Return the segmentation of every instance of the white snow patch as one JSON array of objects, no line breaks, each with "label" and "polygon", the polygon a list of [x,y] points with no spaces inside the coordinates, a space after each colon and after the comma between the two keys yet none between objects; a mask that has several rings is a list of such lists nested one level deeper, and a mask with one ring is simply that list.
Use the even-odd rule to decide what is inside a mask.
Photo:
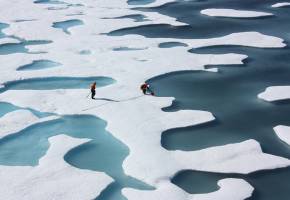
[{"label": "white snow patch", "polygon": [[103,189],[112,182],[112,179],[104,173],[78,169],[71,166],[64,161],[63,157],[70,149],[89,141],[88,139],[77,139],[64,135],[58,135],[60,136],[55,136],[49,139],[50,147],[46,155],[40,159],[39,165],[35,167],[9,166],[0,166],[0,181],[1,185],[0,190],[0,199],[18,200],[21,199],[25,200],[40,199],[44,200],[59,199],[93,199],[100,194]]},{"label": "white snow patch", "polygon": [[9,38],[5,37],[7,38],[1,38],[0,41],[0,45],[9,44],[16,44],[20,43],[20,41],[14,38]]},{"label": "white snow patch", "polygon": [[34,114],[27,110],[15,110],[17,111],[10,112],[6,114],[2,117],[0,119],[0,139],[6,136],[20,131],[34,124],[52,120],[59,118],[55,116],[52,116],[40,119],[34,115]]},{"label": "white snow patch", "polygon": [[227,35],[223,37],[208,39],[204,39],[192,41],[188,40],[180,40],[180,42],[184,42],[191,46],[195,48],[211,46],[224,45],[236,45],[252,47],[265,48],[281,48],[286,46],[283,39],[274,36],[270,36],[262,34],[258,32],[242,32],[240,33],[234,33]]},{"label": "white snow patch", "polygon": [[274,101],[290,99],[290,86],[272,86],[267,88],[266,89],[266,90],[258,95],[259,98],[268,101]]},{"label": "white snow patch", "polygon": [[275,127],[274,126],[274,130],[278,137],[283,141],[289,145],[290,145],[290,127],[288,126],[279,125]]},{"label": "white snow patch", "polygon": [[127,188],[123,189],[122,192],[129,200],[150,200],[148,199],[157,200],[214,200],[223,200],[227,199],[234,200],[242,200],[247,198],[251,196],[254,189],[250,184],[245,181],[241,179],[235,179],[229,178],[227,179],[223,179],[218,182],[220,189],[214,192],[209,193],[205,194],[189,194],[183,190],[169,182],[160,182],[156,190],[144,190],[144,191]]},{"label": "white snow patch", "polygon": [[259,17],[272,16],[273,14],[265,12],[250,11],[231,9],[206,9],[201,11],[201,13],[205,15],[217,17],[225,17],[242,18],[255,18]]}]

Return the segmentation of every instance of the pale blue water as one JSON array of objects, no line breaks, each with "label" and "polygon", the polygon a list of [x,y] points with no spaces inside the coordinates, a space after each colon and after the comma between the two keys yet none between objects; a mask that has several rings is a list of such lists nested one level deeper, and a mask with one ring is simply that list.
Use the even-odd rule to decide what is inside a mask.
[{"label": "pale blue water", "polygon": [[23,22],[32,21],[36,21],[36,19],[18,19],[20,20],[16,20],[13,22],[19,22],[17,23]]},{"label": "pale blue water", "polygon": [[0,102],[0,117],[1,117],[6,114],[13,111],[21,109],[29,110],[31,112],[36,116],[40,118],[47,117],[55,114],[52,113],[42,112],[40,112],[36,110],[31,108],[27,108],[19,107],[9,103],[5,102]]},{"label": "pale blue water", "polygon": [[[25,47],[27,46],[34,45],[38,45],[47,44],[51,43],[51,41],[39,40],[36,40],[32,41],[20,41],[20,43],[15,43],[17,44],[11,43],[0,45],[0,55],[5,55],[17,53],[29,53],[27,48]],[[43,52],[37,52],[40,53],[45,53]]]},{"label": "pale blue water", "polygon": [[6,114],[15,110],[19,109],[18,107],[13,105],[9,103],[4,102],[0,102],[0,117],[1,117]]},{"label": "pale blue water", "polygon": [[130,5],[145,5],[153,2],[156,0],[127,0],[127,3]]},{"label": "pale blue water", "polygon": [[113,51],[133,51],[140,50],[144,50],[144,48],[137,48],[123,47],[119,47],[117,48],[113,48]]},{"label": "pale blue water", "polygon": [[113,137],[110,133],[105,130],[106,122],[93,116],[85,115],[75,115],[71,116],[63,116],[59,119],[33,125],[13,135],[8,136],[0,140],[0,165],[33,166],[37,165],[40,158],[45,155],[46,152],[49,147],[48,138],[56,135],[63,134],[78,138],[88,138],[92,140],[71,150],[66,154],[64,159],[70,164],[79,168],[88,169],[96,171],[102,171],[114,178],[115,182],[108,186],[108,188],[97,198],[98,200],[105,199],[113,199],[118,200],[124,199],[120,192],[123,187],[131,187],[141,189],[152,189],[151,187],[137,180],[125,175],[122,168],[122,163],[130,151],[122,142]]},{"label": "pale blue water", "polygon": [[84,24],[83,21],[76,19],[72,19],[74,20],[68,20],[60,22],[54,22],[53,25],[54,28],[59,28],[63,30],[66,34],[70,34],[69,30],[68,29],[72,27],[82,25]]},{"label": "pale blue water", "polygon": [[[105,130],[106,124],[103,120],[92,116],[84,115],[75,115],[73,116],[63,116],[59,119],[33,125],[19,132],[4,138],[0,140],[0,165],[33,166],[37,165],[39,160],[46,152],[49,147],[48,138],[60,134],[65,134],[79,138],[89,138],[93,140],[74,149],[73,149],[65,156],[65,160],[69,163],[79,168],[83,168],[98,171],[102,171],[114,178],[115,182],[109,185],[98,198],[99,200],[106,199],[117,200],[125,199],[121,193],[121,189],[125,187],[131,187],[141,189],[152,189],[151,187],[131,177],[125,175],[122,168],[122,163],[128,154],[130,150],[122,143]],[[46,89],[61,89],[88,88],[91,83],[97,81],[97,87],[101,87],[116,82],[112,79],[107,77],[90,77],[82,78],[56,77],[54,78],[44,78],[15,81],[6,84],[4,88],[0,92],[10,89],[18,90],[29,89],[39,90]],[[0,102],[0,117],[7,113],[21,108],[5,102]],[[39,117],[44,117],[54,114],[46,113],[42,113],[29,108],[24,108],[29,110]]]},{"label": "pale blue water", "polygon": [[115,82],[115,80],[108,77],[51,77],[49,78],[34,78],[22,80],[14,81],[6,83],[4,83],[4,88],[0,89],[0,92],[3,92],[7,90],[44,90],[65,89],[89,89],[91,84],[95,81],[97,83],[97,87],[102,87],[106,86]]},{"label": "pale blue water", "polygon": [[17,69],[18,71],[35,70],[39,70],[43,69],[56,67],[62,65],[59,63],[48,60],[37,60],[35,61],[34,61],[30,64],[25,65],[21,66],[18,68]]},{"label": "pale blue water", "polygon": [[8,27],[9,27],[9,25],[4,23],[0,23],[0,38],[6,37],[5,36],[5,35],[2,31],[2,29],[4,29]]}]

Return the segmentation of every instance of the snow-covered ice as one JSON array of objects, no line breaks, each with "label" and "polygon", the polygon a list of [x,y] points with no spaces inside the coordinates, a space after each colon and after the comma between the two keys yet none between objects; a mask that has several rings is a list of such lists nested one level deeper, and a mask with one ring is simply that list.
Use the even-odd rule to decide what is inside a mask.
[{"label": "snow-covered ice", "polygon": [[25,200],[40,199],[46,200],[57,199],[92,199],[99,195],[100,192],[108,185],[112,182],[111,178],[103,173],[86,170],[77,169],[64,162],[63,157],[70,149],[89,141],[88,139],[76,139],[63,135],[55,136],[49,139],[50,147],[46,155],[40,159],[38,166],[34,167],[8,166],[0,166],[0,180],[1,184],[0,191],[0,199],[4,199],[17,200],[21,199]]},{"label": "snow-covered ice", "polygon": [[245,181],[241,179],[233,179],[227,178],[229,179],[223,179],[218,182],[219,190],[211,193],[205,194],[189,194],[171,183],[161,181],[158,185],[158,189],[149,191],[143,191],[126,188],[121,191],[129,200],[136,200],[134,199],[145,200],[151,199],[158,200],[204,200],[223,200],[227,199],[236,200],[242,200],[247,198],[251,196],[254,189],[250,184]]},{"label": "snow-covered ice", "polygon": [[258,95],[258,97],[264,100],[269,101],[274,101],[290,99],[290,86],[273,86],[266,88],[266,90]]},{"label": "snow-covered ice", "polygon": [[17,132],[30,126],[34,124],[52,120],[59,118],[56,116],[52,116],[43,118],[39,118],[29,111],[27,110],[17,110],[6,114],[6,115],[0,118],[0,139],[6,136]]},{"label": "snow-covered ice", "polygon": [[[258,142],[252,140],[190,152],[180,151],[166,151],[160,144],[162,132],[169,129],[200,124],[216,119],[209,111],[182,110],[175,112],[165,112],[160,109],[171,105],[174,99],[170,97],[165,98],[143,96],[139,89],[139,85],[152,77],[177,71],[188,70],[206,70],[205,65],[242,64],[247,55],[233,53],[216,55],[210,54],[199,55],[187,52],[192,48],[220,45],[238,45],[262,48],[281,48],[287,46],[282,39],[256,32],[233,33],[221,37],[202,39],[147,38],[139,35],[111,36],[103,34],[119,29],[144,25],[161,24],[168,24],[174,27],[186,24],[156,12],[145,12],[129,9],[137,6],[128,5],[126,1],[114,0],[110,1],[104,0],[99,1],[89,0],[82,2],[83,6],[63,6],[59,9],[51,9],[51,5],[33,3],[29,0],[12,0],[2,2],[2,6],[10,9],[1,10],[0,21],[10,25],[2,31],[7,35],[16,36],[25,40],[44,40],[52,43],[25,46],[30,54],[23,53],[0,55],[1,63],[1,84],[17,80],[25,80],[30,78],[106,76],[114,79],[117,83],[96,89],[98,101],[91,101],[86,98],[89,91],[82,89],[28,90],[8,90],[0,94],[0,100],[25,108],[29,107],[44,112],[55,113],[59,115],[74,114],[91,114],[102,118],[108,123],[107,130],[130,148],[130,153],[122,165],[126,174],[144,181],[156,187],[153,191],[138,191],[126,188],[123,193],[130,199],[142,199],[167,197],[178,199],[184,197],[188,199],[222,199],[228,197],[232,199],[244,199],[251,195],[253,188],[243,180],[235,179],[225,179],[219,181],[220,190],[212,193],[200,195],[189,195],[170,183],[170,178],[180,171],[187,169],[227,173],[250,173],[255,171],[290,166],[290,160],[263,153]],[[61,135],[50,138],[51,147],[36,167],[0,166],[1,186],[0,191],[1,199],[93,199],[113,180],[103,173],[77,169],[67,164],[63,159],[64,154],[70,149],[87,141]],[[1,118],[0,121],[7,125],[1,134],[6,135],[17,131],[45,119],[38,119],[27,111],[14,111]],[[62,63],[60,67],[31,71],[15,71],[21,66],[43,59]],[[80,20],[84,25],[71,27],[67,35],[61,30],[53,28],[54,23],[69,20]],[[122,16],[142,13],[149,20],[137,22],[132,19],[114,19]],[[189,45],[172,48],[158,48],[159,44],[165,42],[181,42]],[[173,1],[169,0],[159,0],[141,7],[158,6]],[[137,51],[113,51],[121,47],[141,49]],[[237,13],[241,16],[261,16],[263,13],[248,13]],[[5,38],[0,40],[1,44],[18,42],[14,40]],[[18,19],[38,19],[18,23]],[[81,54],[83,50],[90,52],[90,54]],[[20,123],[18,118],[28,118]],[[77,3],[73,0],[68,0],[67,3]],[[233,192],[239,188],[239,193]],[[17,126],[12,126],[17,122]]]},{"label": "snow-covered ice", "polygon": [[279,125],[275,127],[274,126],[274,130],[278,137],[283,141],[289,145],[290,145],[290,127],[288,126]]},{"label": "snow-covered ice", "polygon": [[273,8],[278,8],[283,7],[290,6],[290,2],[280,2],[282,3],[277,3],[272,5]]},{"label": "snow-covered ice", "polygon": [[202,14],[210,16],[219,17],[229,17],[246,18],[254,18],[261,17],[270,16],[274,15],[272,13],[253,11],[242,10],[230,9],[217,9],[211,8],[213,9],[206,9],[201,11]]}]

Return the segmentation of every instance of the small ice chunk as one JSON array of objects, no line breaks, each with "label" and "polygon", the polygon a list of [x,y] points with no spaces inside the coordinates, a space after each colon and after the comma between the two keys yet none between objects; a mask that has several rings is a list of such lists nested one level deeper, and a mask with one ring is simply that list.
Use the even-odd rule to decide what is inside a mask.
[{"label": "small ice chunk", "polygon": [[288,126],[279,125],[275,127],[274,126],[274,130],[278,137],[283,141],[289,145],[290,145],[290,127]]},{"label": "small ice chunk", "polygon": [[267,88],[266,89],[266,90],[258,95],[259,98],[270,102],[274,101],[290,99],[290,86],[272,86]]},{"label": "small ice chunk", "polygon": [[249,11],[244,10],[228,9],[206,9],[201,11],[201,13],[205,15],[217,17],[225,17],[242,18],[255,18],[260,17],[271,16],[274,14],[265,12]]},{"label": "small ice chunk", "polygon": [[282,3],[277,3],[272,5],[271,7],[276,8],[284,7],[289,6],[290,6],[290,2],[280,2]]}]

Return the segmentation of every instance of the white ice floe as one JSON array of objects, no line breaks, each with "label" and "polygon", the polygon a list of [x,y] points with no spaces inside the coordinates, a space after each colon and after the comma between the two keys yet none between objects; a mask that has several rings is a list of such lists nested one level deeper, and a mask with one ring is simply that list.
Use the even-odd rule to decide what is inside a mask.
[{"label": "white ice floe", "polygon": [[274,130],[278,137],[283,141],[289,145],[290,145],[290,127],[288,126],[279,125],[275,127],[274,126]]},{"label": "white ice floe", "polygon": [[63,160],[63,157],[70,149],[89,141],[88,139],[77,139],[62,135],[49,138],[50,147],[46,155],[39,160],[39,165],[34,167],[24,166],[0,166],[0,181],[1,185],[0,190],[0,199],[19,200],[19,199],[28,200],[35,200],[40,199],[44,200],[61,199],[69,200],[74,199],[82,199],[86,200],[93,199],[100,194],[103,189],[112,182],[111,178],[103,173],[99,172],[95,172],[88,170],[83,170],[72,167]]},{"label": "white ice floe", "polygon": [[[290,160],[262,153],[259,143],[251,140],[240,143],[210,148],[192,152],[176,151],[167,151],[160,144],[162,132],[169,129],[195,125],[214,120],[214,116],[210,112],[204,111],[182,110],[175,112],[164,112],[160,109],[171,105],[173,98],[161,98],[142,95],[139,86],[146,80],[159,75],[177,71],[192,70],[205,70],[206,65],[242,64],[247,55],[236,54],[232,53],[219,55],[207,54],[200,55],[187,52],[192,48],[219,45],[237,45],[267,48],[285,46],[282,39],[254,32],[236,33],[217,38],[199,39],[149,38],[138,35],[110,36],[102,34],[119,29],[147,25],[166,24],[173,28],[186,24],[179,22],[174,18],[154,12],[145,12],[128,9],[134,6],[128,6],[126,0],[86,0],[81,3],[85,6],[77,7],[71,7],[61,10],[49,10],[49,4],[33,4],[31,0],[12,0],[1,2],[1,7],[10,8],[1,10],[0,21],[10,25],[2,32],[28,40],[48,40],[53,42],[48,44],[26,46],[29,52],[47,52],[42,54],[32,54],[18,53],[6,55],[0,55],[1,65],[0,71],[1,77],[1,84],[11,81],[33,78],[55,77],[62,76],[72,77],[105,76],[114,78],[117,83],[101,88],[97,88],[95,101],[86,98],[89,91],[77,89],[69,90],[62,89],[56,90],[8,90],[0,94],[1,101],[9,102],[22,107],[29,107],[40,111],[61,114],[89,114],[97,116],[107,121],[108,125],[107,129],[130,148],[130,154],[123,163],[124,171],[129,175],[137,178],[155,186],[157,190],[162,189],[160,183],[169,184],[171,177],[181,170],[189,169],[228,173],[249,173],[257,170],[270,169],[288,166]],[[88,140],[78,140],[62,136],[58,136],[51,139],[52,145],[47,154],[40,161],[39,166],[33,167],[0,167],[0,179],[1,183],[0,194],[1,199],[90,199],[95,197],[111,182],[110,178],[102,173],[93,172],[74,168],[65,163],[63,159],[64,152]],[[64,64],[57,68],[50,68],[34,71],[16,71],[17,67],[42,59],[51,60]],[[54,22],[75,19],[82,20],[84,25],[70,28],[71,35],[66,34],[59,30],[52,27]],[[187,43],[188,47],[164,48],[158,48],[159,43],[174,41]],[[137,22],[131,19],[111,19],[117,17],[134,14],[143,14],[149,21]],[[202,195],[206,198],[214,199],[222,191],[232,188],[232,184],[223,184],[218,192]],[[143,48],[137,51],[112,51],[117,47]],[[158,0],[143,7],[161,5],[172,0]],[[78,52],[87,49],[92,54],[82,55]],[[33,21],[14,22],[18,19],[38,19]],[[76,0],[67,0],[68,3],[76,3]],[[116,100],[117,102],[108,101],[103,98]]]},{"label": "white ice floe", "polygon": [[0,41],[0,45],[9,44],[15,44],[20,43],[20,41],[14,38],[1,38]]},{"label": "white ice floe", "polygon": [[241,18],[254,18],[261,17],[270,16],[274,15],[272,13],[253,11],[242,10],[230,9],[206,9],[201,11],[201,13],[205,15],[217,17],[224,17]]},{"label": "white ice floe", "polygon": [[[106,98],[119,101],[121,102],[111,102],[103,100],[90,101],[86,98],[87,90],[66,90],[44,91],[16,91],[10,90],[0,95],[1,98],[20,106],[29,105],[39,110],[49,112],[53,111],[62,114],[92,114],[100,117],[108,121],[108,125],[107,130],[124,143],[130,148],[130,154],[123,163],[124,171],[128,174],[155,186],[161,180],[168,180],[179,171],[184,169],[228,173],[240,173],[245,174],[259,170],[270,169],[285,167],[290,165],[290,161],[287,159],[263,153],[259,144],[254,140],[250,140],[240,143],[208,148],[197,151],[188,152],[182,151],[166,151],[160,144],[162,132],[172,128],[189,126],[203,123],[214,120],[214,118],[211,113],[203,111],[182,110],[175,112],[162,112],[160,109],[171,105],[173,98],[163,98],[147,96],[136,93],[135,96],[130,96],[129,91],[133,90],[138,91],[138,87],[126,90],[116,85],[110,86],[98,89],[96,98]],[[38,101],[29,101],[34,96],[38,96]],[[22,96],[22,99],[13,98],[16,94]],[[70,97],[70,101],[67,101],[63,96]],[[53,105],[44,103],[54,101]],[[119,93],[108,92],[116,90]],[[122,95],[123,93],[127,93],[127,97]]]},{"label": "white ice floe", "polygon": [[17,111],[10,112],[6,114],[2,117],[0,119],[0,139],[8,135],[15,133],[32,125],[36,123],[39,123],[56,119],[59,117],[53,116],[43,118],[39,118],[29,111],[27,110],[15,110]]},{"label": "white ice floe", "polygon": [[267,87],[265,91],[259,94],[258,95],[259,98],[268,101],[272,101],[285,100],[290,99],[290,86],[273,86],[271,87]]},{"label": "white ice floe", "polygon": [[227,35],[223,37],[206,39],[194,40],[179,40],[179,42],[183,42],[195,48],[212,46],[223,45],[235,45],[252,47],[267,48],[278,48],[285,47],[286,45],[283,39],[273,36],[265,35],[258,32],[243,32],[239,33],[234,33]]},{"label": "white ice floe", "polygon": [[278,8],[283,7],[290,6],[290,2],[280,2],[282,3],[277,3],[272,5],[273,8]]},{"label": "white ice floe", "polygon": [[205,194],[189,194],[183,190],[169,182],[160,182],[156,190],[143,191],[134,189],[126,188],[121,191],[129,200],[150,200],[148,199],[157,200],[215,200],[224,200],[228,199],[233,200],[242,200],[250,197],[254,189],[250,184],[245,181],[241,179],[235,179],[230,178],[226,179],[223,179],[217,182],[220,188],[216,191],[211,193]]}]

